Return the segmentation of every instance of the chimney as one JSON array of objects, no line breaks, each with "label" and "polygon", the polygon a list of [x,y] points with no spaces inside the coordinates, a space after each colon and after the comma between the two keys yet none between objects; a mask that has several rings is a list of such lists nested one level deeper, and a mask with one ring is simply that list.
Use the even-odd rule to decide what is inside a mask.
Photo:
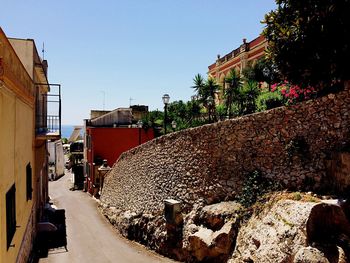
[{"label": "chimney", "polygon": [[48,64],[47,60],[43,60],[42,63],[43,69],[46,77],[47,77],[48,69]]}]

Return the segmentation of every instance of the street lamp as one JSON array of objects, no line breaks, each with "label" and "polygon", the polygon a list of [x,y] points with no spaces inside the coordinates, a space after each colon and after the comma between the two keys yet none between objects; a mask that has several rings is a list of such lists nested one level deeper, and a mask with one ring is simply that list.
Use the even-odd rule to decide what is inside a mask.
[{"label": "street lamp", "polygon": [[173,131],[175,131],[177,124],[175,120],[173,120],[171,124]]},{"label": "street lamp", "polygon": [[166,134],[166,130],[167,114],[167,105],[169,104],[170,96],[168,94],[164,94],[162,98],[164,105],[164,134]]},{"label": "street lamp", "polygon": [[100,194],[102,191],[103,185],[105,176],[111,169],[108,165],[106,158],[105,160],[104,158],[103,163],[98,169],[99,176],[100,180]]},{"label": "street lamp", "polygon": [[139,129],[139,146],[141,143],[141,130],[143,126],[143,124],[142,120],[139,120],[137,123],[137,125]]}]

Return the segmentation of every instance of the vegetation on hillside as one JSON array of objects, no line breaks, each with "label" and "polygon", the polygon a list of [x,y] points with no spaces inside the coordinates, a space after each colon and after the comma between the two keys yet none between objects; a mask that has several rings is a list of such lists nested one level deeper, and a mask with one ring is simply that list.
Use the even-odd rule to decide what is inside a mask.
[{"label": "vegetation on hillside", "polygon": [[268,44],[267,59],[273,64],[281,78],[288,81],[292,84],[302,88],[313,87],[319,90],[330,87],[350,78],[350,72],[347,65],[350,57],[349,50],[349,40],[348,36],[350,31],[350,20],[348,16],[350,9],[350,0],[326,0],[322,1],[316,0],[295,1],[289,0],[276,0],[277,9],[266,14],[263,22],[266,26],[263,35],[268,39]]},{"label": "vegetation on hillside", "polygon": [[[349,43],[348,38],[350,27],[350,21],[347,17],[349,10],[350,0],[327,0],[323,1],[313,0],[300,1],[282,0],[276,0],[277,9],[266,14],[263,23],[267,24],[262,34],[268,39],[268,48],[265,56],[253,64],[249,64],[240,73],[233,69],[229,72],[222,83],[217,83],[215,79],[209,76],[206,80],[201,74],[195,75],[192,87],[195,93],[190,102],[174,101],[168,105],[168,117],[166,121],[168,131],[176,131],[213,122],[266,110],[285,105],[290,105],[341,89],[344,81],[350,79],[350,72],[347,66],[349,59]],[[156,111],[151,113],[145,120],[148,125],[155,127],[160,131],[164,125],[164,116],[162,112]]]}]

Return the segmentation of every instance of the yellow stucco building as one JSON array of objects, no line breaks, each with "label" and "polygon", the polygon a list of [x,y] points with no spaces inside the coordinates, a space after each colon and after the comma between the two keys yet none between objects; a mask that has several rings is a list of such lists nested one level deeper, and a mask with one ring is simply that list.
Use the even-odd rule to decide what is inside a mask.
[{"label": "yellow stucco building", "polygon": [[[31,251],[36,231],[36,224],[41,219],[44,206],[48,198],[47,155],[46,143],[48,138],[45,128],[47,111],[46,93],[50,90],[47,78],[47,62],[41,60],[39,56],[33,40],[15,39],[8,39],[0,27],[0,263],[17,262],[27,262]],[[58,133],[52,139],[60,138]]]}]

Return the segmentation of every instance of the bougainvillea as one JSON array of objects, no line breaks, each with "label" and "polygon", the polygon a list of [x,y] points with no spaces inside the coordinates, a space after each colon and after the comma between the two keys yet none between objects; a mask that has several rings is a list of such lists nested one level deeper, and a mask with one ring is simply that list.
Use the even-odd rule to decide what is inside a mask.
[{"label": "bougainvillea", "polygon": [[281,83],[276,83],[272,85],[271,86],[271,92],[280,92],[282,96],[286,99],[287,104],[293,104],[302,101],[310,99],[315,96],[316,92],[316,91],[313,87],[309,86],[305,88],[301,88],[300,86],[291,84],[286,81],[285,81]]}]

